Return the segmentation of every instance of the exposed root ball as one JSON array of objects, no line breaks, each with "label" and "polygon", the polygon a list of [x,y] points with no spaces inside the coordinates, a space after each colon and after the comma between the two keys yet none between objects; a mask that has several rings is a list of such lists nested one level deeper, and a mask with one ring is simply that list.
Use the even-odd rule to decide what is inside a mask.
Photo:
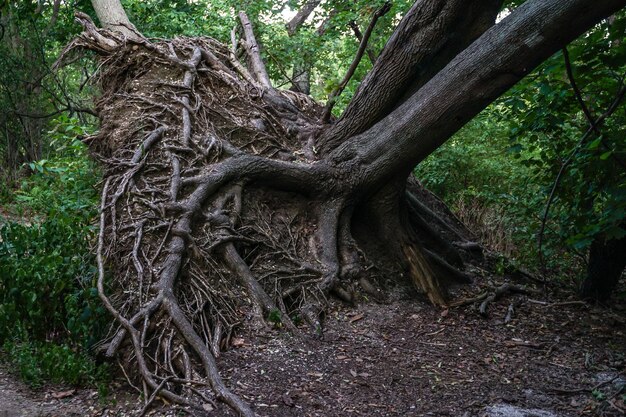
[{"label": "exposed root ball", "polygon": [[[99,134],[87,141],[104,168],[98,253],[100,295],[116,322],[103,350],[109,358],[117,355],[131,383],[135,383],[152,402],[158,396],[189,407],[217,398],[247,417],[255,415],[248,405],[228,390],[218,372],[215,359],[228,345],[238,324],[263,328],[275,325],[295,332],[300,324],[321,333],[321,315],[331,294],[352,304],[357,286],[375,298],[382,297],[376,270],[400,272],[411,270],[414,279],[435,303],[445,304],[445,293],[433,271],[454,269],[441,256],[461,262],[453,248],[426,234],[423,240],[412,231],[424,230],[425,216],[437,216],[418,205],[399,204],[400,198],[393,199],[391,221],[387,211],[379,211],[378,221],[354,217],[355,211],[377,213],[376,206],[356,198],[347,174],[315,154],[314,141],[322,108],[305,95],[273,89],[261,75],[264,69],[255,64],[251,73],[238,59],[238,53],[209,38],[182,38],[154,43],[143,40],[121,39],[111,32],[96,29],[84,15],[78,15],[86,30],[72,45],[97,51],[102,63],[98,81],[103,91],[96,105],[103,125]],[[381,253],[396,251],[400,256],[385,264],[370,261]],[[383,247],[362,245],[354,237],[358,228],[360,236]],[[431,252],[421,250],[428,243],[437,243]],[[401,222],[400,210],[413,220]],[[400,183],[397,195],[404,196],[404,183]],[[433,270],[429,265],[432,259],[439,259]]]}]

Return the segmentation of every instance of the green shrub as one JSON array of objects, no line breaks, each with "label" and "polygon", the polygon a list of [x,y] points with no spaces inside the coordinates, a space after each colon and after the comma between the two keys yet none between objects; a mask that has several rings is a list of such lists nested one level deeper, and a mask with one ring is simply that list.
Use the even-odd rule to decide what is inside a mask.
[{"label": "green shrub", "polygon": [[76,351],[67,344],[20,342],[7,341],[3,347],[8,359],[15,367],[21,377],[34,386],[38,386],[45,380],[56,382],[62,382],[74,385],[97,385],[101,381],[107,380],[109,368],[105,365],[96,365],[95,361],[84,351]]},{"label": "green shrub", "polygon": [[483,244],[493,250],[529,265],[536,263],[536,240],[532,239],[539,226],[539,214],[545,200],[543,185],[532,176],[532,172],[511,146],[508,125],[497,120],[492,106],[477,117],[416,168],[415,174],[428,188],[443,199]]},{"label": "green shrub", "polygon": [[105,312],[97,295],[95,258],[90,250],[95,234],[93,220],[97,212],[97,194],[93,185],[99,176],[93,163],[88,159],[84,145],[75,138],[88,132],[74,119],[59,117],[49,135],[56,149],[49,159],[28,164],[33,173],[14,194],[12,210],[20,220],[5,221],[0,227],[0,344],[25,380],[35,384],[47,379],[75,384],[93,381],[94,376],[99,375],[93,361],[86,353],[101,337],[105,324]]}]

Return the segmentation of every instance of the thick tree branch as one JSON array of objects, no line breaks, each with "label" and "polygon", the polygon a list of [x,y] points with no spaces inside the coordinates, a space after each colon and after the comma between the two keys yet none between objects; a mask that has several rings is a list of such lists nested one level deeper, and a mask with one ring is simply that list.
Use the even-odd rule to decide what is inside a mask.
[{"label": "thick tree branch", "polygon": [[304,22],[310,15],[313,11],[321,2],[321,0],[307,0],[300,9],[297,13],[286,25],[287,31],[289,36],[293,36]]},{"label": "thick tree branch", "polygon": [[500,8],[501,0],[418,0],[404,17],[387,43],[372,69],[364,79],[352,100],[338,121],[318,139],[318,148],[323,155],[350,137],[363,132],[387,115],[436,74],[453,58],[492,25]]},{"label": "thick tree branch", "polygon": [[429,155],[472,118],[547,58],[602,19],[626,5],[626,0],[601,0],[591,3],[586,0],[529,0],[518,8],[500,23],[489,30],[458,56],[407,101],[365,133],[344,144],[332,154],[333,160],[353,160],[356,165],[350,168],[365,171],[363,177],[381,184],[403,172],[408,174],[413,167]]},{"label": "thick tree branch", "polygon": [[270,79],[260,54],[260,50],[254,34],[251,22],[244,11],[239,12],[239,17],[243,27],[246,40],[245,41],[246,50],[247,50],[255,77],[262,86],[268,88],[272,87]]}]

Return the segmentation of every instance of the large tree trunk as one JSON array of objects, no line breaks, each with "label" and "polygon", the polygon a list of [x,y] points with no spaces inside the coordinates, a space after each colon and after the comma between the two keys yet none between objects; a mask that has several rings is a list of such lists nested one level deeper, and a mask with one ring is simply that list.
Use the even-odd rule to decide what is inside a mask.
[{"label": "large tree trunk", "polygon": [[356,96],[363,104],[353,105],[336,125],[320,126],[321,107],[304,95],[272,88],[260,62],[249,20],[242,14],[251,67],[247,70],[223,44],[210,39],[181,39],[157,43],[118,39],[96,29],[84,15],[78,16],[87,31],[75,44],[98,51],[107,60],[100,76],[103,93],[97,105],[103,123],[99,135],[89,141],[92,151],[103,161],[105,170],[98,251],[100,296],[120,327],[105,348],[108,355],[119,354],[149,388],[170,401],[189,403],[193,391],[177,382],[207,380],[217,397],[246,416],[255,413],[224,386],[214,359],[228,343],[235,325],[242,322],[262,328],[268,318],[295,332],[298,318],[304,318],[315,332],[321,331],[321,316],[330,294],[352,303],[363,293],[382,296],[390,285],[402,285],[405,273],[435,304],[446,305],[448,281],[465,281],[469,278],[463,271],[467,233],[442,210],[429,202],[429,194],[408,176],[415,166],[482,109],[542,61],[598,21],[626,4],[626,0],[531,0],[493,27],[497,3],[475,1],[468,10],[455,1],[420,0],[407,14],[370,75]]}]

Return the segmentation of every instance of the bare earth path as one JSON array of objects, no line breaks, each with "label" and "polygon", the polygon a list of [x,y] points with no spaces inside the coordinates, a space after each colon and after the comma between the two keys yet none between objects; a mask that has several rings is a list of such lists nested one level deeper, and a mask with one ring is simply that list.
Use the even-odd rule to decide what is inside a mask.
[{"label": "bare earth path", "polygon": [[[219,359],[223,374],[230,386],[252,404],[260,416],[458,416],[523,417],[624,416],[626,411],[624,403],[626,376],[626,306],[622,301],[610,310],[574,303],[550,304],[520,303],[510,324],[503,324],[510,298],[493,305],[488,318],[479,317],[475,305],[441,311],[408,295],[405,300],[390,305],[364,304],[355,309],[336,304],[327,320],[327,329],[322,340],[292,337],[282,331],[273,331],[263,337],[244,334],[234,340],[235,346]],[[120,387],[104,407],[93,390],[78,390],[62,400],[53,397],[69,387],[47,387],[40,391],[32,391],[9,375],[6,368],[0,369],[0,416],[136,416],[143,403],[132,390]],[[187,414],[157,407],[146,414],[158,416]],[[232,416],[224,405],[219,405],[208,416]]]}]

